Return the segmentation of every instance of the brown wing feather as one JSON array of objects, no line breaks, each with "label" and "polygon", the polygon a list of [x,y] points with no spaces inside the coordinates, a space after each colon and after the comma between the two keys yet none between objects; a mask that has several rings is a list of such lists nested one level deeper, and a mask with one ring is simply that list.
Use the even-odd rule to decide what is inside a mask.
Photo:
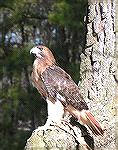
[{"label": "brown wing feather", "polygon": [[49,99],[52,103],[56,103],[54,102],[57,100],[50,96],[49,92],[48,94],[48,91],[45,86],[43,81],[42,80],[41,76],[40,74],[37,78],[37,74],[36,76],[35,71],[33,71],[31,75],[32,80],[33,84],[37,89],[39,93],[40,93],[42,97],[47,98],[48,96],[48,101]]},{"label": "brown wing feather", "polygon": [[47,89],[51,96],[55,98],[57,94],[59,94],[63,97],[64,97],[68,105],[69,104],[70,104],[75,108],[80,111],[84,109],[87,110],[88,108],[86,103],[82,97],[79,90],[78,86],[76,85],[72,79],[64,70],[57,66],[53,65],[53,66],[46,69],[42,74],[42,78],[45,85]]},{"label": "brown wing feather", "polygon": [[48,96],[48,93],[45,87],[43,82],[42,81],[41,77],[39,76],[37,79],[35,72],[32,72],[31,76],[33,84],[37,89],[38,91],[41,95],[41,96],[46,97]]}]

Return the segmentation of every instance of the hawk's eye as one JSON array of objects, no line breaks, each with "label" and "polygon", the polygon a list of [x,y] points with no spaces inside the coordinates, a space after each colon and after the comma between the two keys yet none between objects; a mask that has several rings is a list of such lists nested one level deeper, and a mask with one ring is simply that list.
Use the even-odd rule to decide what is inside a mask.
[{"label": "hawk's eye", "polygon": [[42,51],[44,49],[37,46],[37,48],[41,50]]},{"label": "hawk's eye", "polygon": [[43,51],[43,48],[40,48],[41,51]]}]

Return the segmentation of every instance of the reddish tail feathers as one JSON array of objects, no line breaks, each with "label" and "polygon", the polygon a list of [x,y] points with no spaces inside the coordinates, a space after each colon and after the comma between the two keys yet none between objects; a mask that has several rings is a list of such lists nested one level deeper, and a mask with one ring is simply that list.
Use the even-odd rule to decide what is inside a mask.
[{"label": "reddish tail feathers", "polygon": [[92,114],[87,110],[88,111],[85,111],[81,112],[80,119],[84,124],[86,124],[95,135],[103,135],[104,131],[101,127],[100,125],[96,120]]}]

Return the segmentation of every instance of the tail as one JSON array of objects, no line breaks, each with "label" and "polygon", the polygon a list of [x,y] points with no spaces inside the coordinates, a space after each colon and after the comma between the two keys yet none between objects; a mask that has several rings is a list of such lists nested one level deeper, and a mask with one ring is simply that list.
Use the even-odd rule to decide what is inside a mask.
[{"label": "tail", "polygon": [[98,135],[103,135],[104,134],[104,130],[102,129],[100,125],[96,120],[93,115],[88,111],[90,110],[85,110],[79,111],[72,106],[73,105],[68,105],[66,108],[65,106],[65,110],[69,112],[70,112],[71,116],[72,115],[80,121],[81,124],[81,121],[83,125],[87,125],[93,133],[93,134]]},{"label": "tail", "polygon": [[80,117],[80,121],[88,126],[93,133],[93,134],[98,135],[103,135],[104,134],[104,130],[102,129],[100,125],[96,120],[92,114],[87,110],[85,110],[81,112]]}]

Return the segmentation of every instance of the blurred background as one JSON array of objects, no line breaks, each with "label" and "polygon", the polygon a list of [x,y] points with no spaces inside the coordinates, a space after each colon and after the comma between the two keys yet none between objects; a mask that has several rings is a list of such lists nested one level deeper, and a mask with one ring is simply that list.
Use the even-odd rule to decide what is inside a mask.
[{"label": "blurred background", "polygon": [[37,91],[32,85],[30,78],[30,76],[32,69],[32,65],[34,58],[29,53],[30,49],[34,46],[40,44],[44,44],[52,50],[54,54],[58,64],[71,75],[75,82],[78,83],[80,79],[79,73],[80,65],[80,55],[84,49],[85,41],[86,27],[84,23],[84,17],[87,11],[87,0],[0,0],[0,150],[20,150],[24,149],[26,141],[30,136],[32,131],[39,125],[43,125],[45,123],[47,114],[47,109],[46,102],[41,99],[40,95]]}]

